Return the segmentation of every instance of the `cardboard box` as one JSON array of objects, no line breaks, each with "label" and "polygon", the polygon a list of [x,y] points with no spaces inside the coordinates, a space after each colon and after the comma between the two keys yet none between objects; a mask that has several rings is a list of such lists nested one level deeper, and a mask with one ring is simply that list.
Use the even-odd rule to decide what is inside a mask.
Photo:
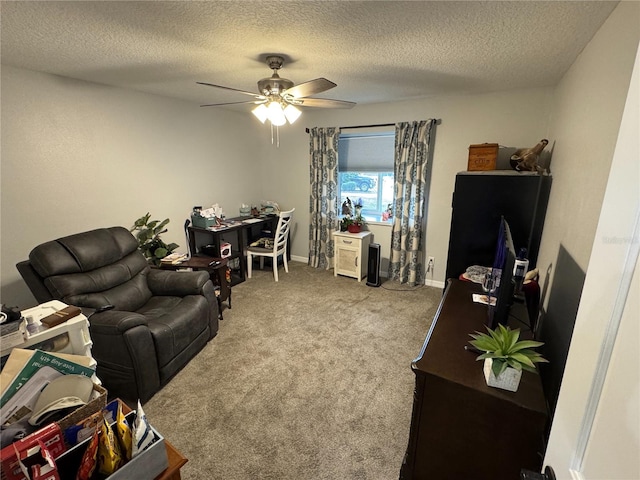
[{"label": "cardboard box", "polygon": [[0,451],[0,459],[3,480],[22,480],[25,478],[20,468],[16,454],[16,448],[25,458],[28,451],[37,446],[39,441],[45,445],[54,458],[64,453],[66,448],[63,440],[63,436],[61,430],[57,424],[52,423],[12,444],[7,446]]},{"label": "cardboard box", "polygon": [[468,171],[482,171],[495,170],[499,147],[498,143],[487,143],[483,144],[469,145]]}]

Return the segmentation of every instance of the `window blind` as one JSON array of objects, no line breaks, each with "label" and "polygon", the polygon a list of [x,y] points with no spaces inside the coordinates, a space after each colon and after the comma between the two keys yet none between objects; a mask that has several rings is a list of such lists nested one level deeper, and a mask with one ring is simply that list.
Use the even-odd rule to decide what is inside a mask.
[{"label": "window blind", "polygon": [[394,132],[385,132],[383,133],[377,133],[341,134],[339,138],[338,149],[339,171],[344,172],[394,172]]}]

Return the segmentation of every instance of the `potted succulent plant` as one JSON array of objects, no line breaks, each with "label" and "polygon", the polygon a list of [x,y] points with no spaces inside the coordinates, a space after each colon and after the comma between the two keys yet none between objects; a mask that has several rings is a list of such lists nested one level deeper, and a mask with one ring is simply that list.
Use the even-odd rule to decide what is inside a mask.
[{"label": "potted succulent plant", "polygon": [[508,390],[513,392],[517,391],[523,370],[537,373],[535,363],[548,362],[540,354],[532,349],[542,346],[542,342],[531,340],[520,340],[520,329],[513,330],[500,324],[495,331],[487,327],[488,333],[477,332],[469,335],[474,339],[469,343],[479,351],[485,352],[478,356],[476,360],[484,360],[484,373],[487,385]]}]

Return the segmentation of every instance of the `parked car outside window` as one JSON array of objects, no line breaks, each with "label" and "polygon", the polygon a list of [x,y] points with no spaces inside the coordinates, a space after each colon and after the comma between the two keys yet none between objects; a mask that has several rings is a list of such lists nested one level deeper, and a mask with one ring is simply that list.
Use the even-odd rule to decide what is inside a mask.
[{"label": "parked car outside window", "polygon": [[359,173],[346,172],[341,174],[341,191],[355,191],[356,189],[360,191],[366,192],[375,187],[377,182],[375,177],[359,174]]}]

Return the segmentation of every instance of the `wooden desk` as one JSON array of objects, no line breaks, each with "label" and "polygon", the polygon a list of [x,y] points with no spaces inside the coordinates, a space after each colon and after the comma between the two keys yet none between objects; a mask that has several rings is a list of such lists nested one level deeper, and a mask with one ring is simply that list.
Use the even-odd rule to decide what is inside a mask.
[{"label": "wooden desk", "polygon": [[478,284],[456,280],[450,280],[421,351],[411,366],[416,378],[413,410],[407,450],[400,472],[400,479],[477,480],[516,480],[522,468],[540,471],[544,449],[544,435],[547,419],[546,404],[539,375],[524,371],[518,392],[510,392],[486,386],[481,362],[476,361],[477,354],[464,350],[470,339],[469,334],[484,330],[488,310],[485,305],[473,303],[471,294],[481,292]]},{"label": "wooden desk", "polygon": [[[232,269],[232,286],[245,281],[246,263],[246,247],[254,240],[260,237],[259,232],[266,228],[274,231],[277,225],[278,215],[270,215],[263,217],[253,217],[249,216],[224,219],[226,221],[238,222],[218,230],[207,228],[188,226],[190,247],[192,253],[200,252],[204,245],[211,244],[214,252],[208,255],[215,257],[220,257],[220,246],[226,235],[226,241],[232,244],[232,255],[227,258]],[[235,268],[234,263],[238,263],[239,267]]]}]

